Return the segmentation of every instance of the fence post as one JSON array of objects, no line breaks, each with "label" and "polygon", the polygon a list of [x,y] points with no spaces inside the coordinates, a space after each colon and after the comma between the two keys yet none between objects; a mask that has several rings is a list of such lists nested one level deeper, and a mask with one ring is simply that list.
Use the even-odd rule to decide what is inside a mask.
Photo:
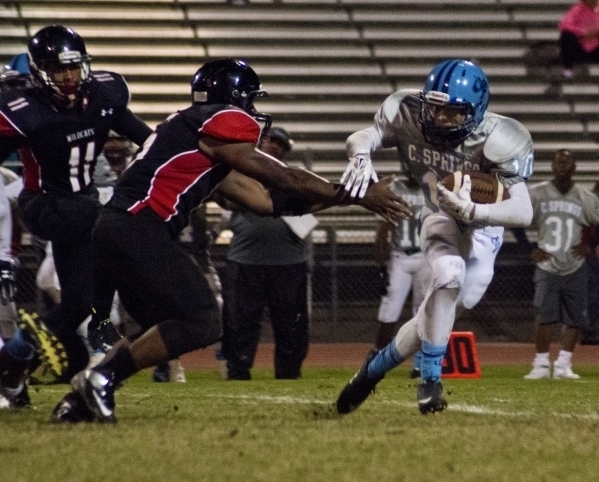
[{"label": "fence post", "polygon": [[314,257],[315,257],[314,249],[313,234],[309,233],[306,239],[307,263],[307,275],[306,292],[306,296],[308,315],[308,319],[311,320],[312,318],[313,290],[313,274],[315,263]]},{"label": "fence post", "polygon": [[330,246],[331,266],[331,305],[332,321],[336,326],[339,318],[338,314],[339,308],[338,285],[337,272],[337,238],[335,226],[331,225],[327,227],[327,239]]}]

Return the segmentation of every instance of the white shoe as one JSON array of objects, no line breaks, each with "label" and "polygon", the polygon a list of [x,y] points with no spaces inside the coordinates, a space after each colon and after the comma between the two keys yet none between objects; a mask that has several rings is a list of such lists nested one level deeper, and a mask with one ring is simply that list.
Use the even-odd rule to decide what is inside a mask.
[{"label": "white shoe", "polygon": [[184,369],[181,364],[179,359],[175,359],[168,362],[169,366],[170,375],[169,376],[170,382],[175,382],[186,383],[186,379]]},{"label": "white shoe", "polygon": [[572,371],[570,364],[566,365],[559,365],[556,363],[554,363],[553,370],[553,379],[568,379],[575,380],[580,379],[580,376]]},{"label": "white shoe", "polygon": [[218,372],[221,380],[228,380],[228,374],[227,361],[224,357],[222,353],[222,343],[218,342],[215,346],[215,357],[217,361],[218,368]]},{"label": "white shoe", "polygon": [[1,395],[0,396],[0,409],[3,409],[10,408],[10,404],[9,400],[5,397]]},{"label": "white shoe", "polygon": [[227,361],[225,360],[217,360],[218,368],[218,372],[221,380],[227,380],[228,378],[228,372]]},{"label": "white shoe", "polygon": [[534,380],[539,379],[550,379],[550,366],[538,365],[534,366],[530,373],[524,376],[524,379]]}]

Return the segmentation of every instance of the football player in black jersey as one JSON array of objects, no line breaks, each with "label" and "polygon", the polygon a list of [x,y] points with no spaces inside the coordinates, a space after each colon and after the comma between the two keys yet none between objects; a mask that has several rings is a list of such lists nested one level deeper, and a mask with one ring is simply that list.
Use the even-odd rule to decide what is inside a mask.
[{"label": "football player in black jersey", "polygon": [[[142,146],[152,130],[127,108],[131,94],[124,79],[117,73],[90,70],[90,59],[83,40],[76,32],[63,26],[53,25],[41,29],[29,40],[27,48],[33,87],[23,90],[14,90],[0,94],[0,159],[17,148],[23,165],[24,187],[18,201],[23,221],[33,235],[52,241],[56,268],[62,291],[62,302],[48,313],[45,322],[63,343],[68,355],[67,379],[87,366],[88,352],[76,329],[91,311],[92,299],[91,268],[92,264],[91,231],[100,206],[92,179],[97,157],[100,153],[111,129]],[[15,363],[15,371],[0,362],[0,387],[11,388],[22,379],[23,363]],[[30,354],[25,345],[14,351],[22,360]]]},{"label": "football player in black jersey", "polygon": [[111,200],[102,211],[94,230],[95,307],[101,319],[108,317],[115,287],[125,308],[144,330],[140,337],[119,340],[96,367],[84,370],[74,376],[71,382],[73,389],[55,408],[51,419],[57,422],[91,420],[115,422],[114,390],[121,382],[141,369],[176,358],[185,353],[214,344],[221,337],[221,321],[216,299],[205,278],[177,241],[179,233],[188,223],[191,210],[217,192],[220,196],[263,215],[301,214],[336,204],[358,203],[390,219],[411,215],[409,205],[388,190],[390,180],[372,185],[362,200],[357,201],[346,195],[342,186],[333,184],[305,170],[290,168],[255,148],[263,129],[268,130],[271,116],[258,113],[252,104],[255,98],[266,94],[261,88],[258,76],[246,63],[232,59],[209,61],[198,70],[192,81],[192,106],[172,115],[155,130],[121,177]]}]

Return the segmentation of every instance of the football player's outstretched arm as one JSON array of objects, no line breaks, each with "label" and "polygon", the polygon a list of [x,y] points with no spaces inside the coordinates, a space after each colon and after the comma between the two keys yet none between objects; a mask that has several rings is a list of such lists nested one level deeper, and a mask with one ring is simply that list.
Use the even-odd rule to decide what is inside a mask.
[{"label": "football player's outstretched arm", "polygon": [[308,171],[289,167],[272,157],[267,155],[256,149],[253,143],[227,143],[211,137],[205,136],[200,139],[199,144],[200,149],[215,160],[225,163],[237,171],[258,181],[267,187],[277,189],[290,198],[296,198],[306,203],[310,206],[314,204],[320,209],[334,205],[340,205],[359,204],[393,222],[400,217],[407,217],[411,215],[410,205],[400,197],[394,194],[383,186],[377,186],[375,190],[369,189],[366,196],[359,200],[353,199],[345,192],[342,186],[333,184],[318,176]]},{"label": "football player's outstretched arm", "polygon": [[[256,214],[263,216],[300,215],[310,212],[315,212],[330,206],[329,202],[305,202],[295,196],[290,196],[275,188],[269,190],[256,180],[233,170],[221,183],[213,195],[213,199],[227,209],[243,207],[252,211]],[[362,202],[367,208],[369,205],[378,206],[387,196],[388,185],[392,182],[392,178],[385,178],[380,182],[370,186]]]},{"label": "football player's outstretched arm", "polygon": [[272,201],[267,190],[261,183],[234,170],[232,170],[219,185],[212,195],[212,199],[222,207],[229,210],[238,210],[247,209],[261,216],[267,216],[272,215],[273,210]]},{"label": "football player's outstretched arm", "polygon": [[351,196],[361,198],[365,195],[368,186],[370,182],[378,182],[378,177],[372,165],[371,155],[380,145],[380,136],[373,127],[352,133],[348,138],[346,144],[346,149],[349,162],[341,178],[340,182],[345,186],[345,190],[350,192]]}]

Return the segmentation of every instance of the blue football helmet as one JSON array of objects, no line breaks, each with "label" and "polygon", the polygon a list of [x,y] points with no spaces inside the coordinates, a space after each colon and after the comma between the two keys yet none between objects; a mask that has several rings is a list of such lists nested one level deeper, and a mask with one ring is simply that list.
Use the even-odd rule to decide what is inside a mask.
[{"label": "blue football helmet", "polygon": [[0,92],[11,90],[27,89],[32,86],[31,78],[29,72],[29,65],[27,53],[22,54],[19,54],[10,59],[2,68],[2,72],[0,74]]},{"label": "blue football helmet", "polygon": [[[479,67],[470,61],[457,59],[443,61],[434,67],[426,79],[423,89],[420,94],[421,106],[419,121],[423,135],[428,142],[441,146],[455,146],[464,141],[481,122],[489,103],[489,90],[487,77]],[[446,107],[454,109],[461,114],[462,120],[456,124],[440,124],[436,117],[439,107]]]}]

